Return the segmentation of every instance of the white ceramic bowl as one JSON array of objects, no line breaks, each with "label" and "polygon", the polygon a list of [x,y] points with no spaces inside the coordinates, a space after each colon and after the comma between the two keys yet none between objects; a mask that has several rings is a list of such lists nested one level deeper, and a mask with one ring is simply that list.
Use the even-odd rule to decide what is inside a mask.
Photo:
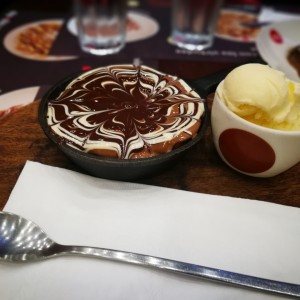
[{"label": "white ceramic bowl", "polygon": [[[234,169],[240,172],[251,176],[260,177],[269,177],[277,175],[289,169],[300,161],[300,131],[288,131],[271,129],[257,125],[245,120],[234,113],[230,110],[219,97],[216,91],[211,113],[211,120],[213,139],[216,148],[223,161]],[[221,82],[216,90],[222,88],[223,82]]]}]

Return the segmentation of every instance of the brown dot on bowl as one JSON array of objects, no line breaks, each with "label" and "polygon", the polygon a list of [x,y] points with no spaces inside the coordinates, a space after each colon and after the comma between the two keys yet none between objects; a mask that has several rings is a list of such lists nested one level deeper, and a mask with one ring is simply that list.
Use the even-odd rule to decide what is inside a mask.
[{"label": "brown dot on bowl", "polygon": [[273,149],[266,141],[259,137],[253,134],[243,130],[237,129],[227,129],[220,134],[219,141],[219,147],[222,154],[229,164],[235,168],[243,172],[250,173],[260,173],[266,171],[272,167],[275,161],[275,153]]}]

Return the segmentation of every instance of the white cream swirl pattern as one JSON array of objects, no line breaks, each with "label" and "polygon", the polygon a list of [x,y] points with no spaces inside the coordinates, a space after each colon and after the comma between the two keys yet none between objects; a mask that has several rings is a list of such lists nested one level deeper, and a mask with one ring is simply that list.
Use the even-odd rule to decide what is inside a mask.
[{"label": "white cream swirl pattern", "polygon": [[60,138],[62,143],[83,151],[103,156],[122,158],[139,158],[150,157],[169,152],[174,148],[195,137],[201,124],[201,117],[204,112],[204,106],[198,94],[182,80],[170,75],[164,74],[146,66],[120,65],[97,68],[87,72],[72,81],[60,95],[57,99],[51,100],[48,105],[47,121],[53,132]]}]

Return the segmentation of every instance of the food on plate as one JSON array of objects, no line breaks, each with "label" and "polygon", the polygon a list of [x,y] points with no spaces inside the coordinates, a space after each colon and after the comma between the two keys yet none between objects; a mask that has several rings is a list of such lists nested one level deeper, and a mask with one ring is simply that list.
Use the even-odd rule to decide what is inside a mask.
[{"label": "food on plate", "polygon": [[138,23],[130,17],[127,17],[126,20],[126,30],[129,31],[135,31],[140,29],[140,27]]},{"label": "food on plate", "polygon": [[216,28],[216,33],[217,35],[244,41],[254,40],[257,35],[260,29],[257,27],[248,26],[247,23],[257,22],[257,18],[255,15],[238,11],[222,10],[219,16]]},{"label": "food on plate", "polygon": [[296,47],[293,47],[288,53],[287,58],[290,65],[294,67],[294,68],[297,72],[297,73],[300,78],[300,45]]},{"label": "food on plate", "polygon": [[25,54],[30,55],[44,57],[48,55],[52,45],[58,33],[58,32],[62,25],[60,22],[46,22],[38,24],[28,27],[18,34],[16,38],[16,49],[21,52]]},{"label": "food on plate", "polygon": [[227,75],[222,84],[218,87],[217,92],[218,96],[230,110],[246,120],[261,126],[282,130],[300,130],[300,84],[292,81],[286,78],[285,74],[266,65],[253,63],[240,66],[236,68]]},{"label": "food on plate", "polygon": [[120,158],[147,158],[169,152],[195,137],[201,125],[201,118],[204,113],[204,105],[199,95],[181,79],[158,71],[146,66],[121,65],[96,68],[81,75],[69,83],[65,89],[59,96],[48,103],[47,122],[54,134],[59,137],[61,142],[76,149],[102,156]]}]

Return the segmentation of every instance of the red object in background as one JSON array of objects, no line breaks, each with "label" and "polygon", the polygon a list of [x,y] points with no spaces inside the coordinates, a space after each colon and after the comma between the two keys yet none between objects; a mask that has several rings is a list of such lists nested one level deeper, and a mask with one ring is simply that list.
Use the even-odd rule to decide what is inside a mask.
[{"label": "red object in background", "polygon": [[90,70],[92,67],[88,65],[85,65],[81,67],[81,70],[84,71]]},{"label": "red object in background", "polygon": [[271,29],[269,33],[271,39],[274,43],[281,44],[283,43],[283,40],[280,34],[277,30],[273,29]]}]

